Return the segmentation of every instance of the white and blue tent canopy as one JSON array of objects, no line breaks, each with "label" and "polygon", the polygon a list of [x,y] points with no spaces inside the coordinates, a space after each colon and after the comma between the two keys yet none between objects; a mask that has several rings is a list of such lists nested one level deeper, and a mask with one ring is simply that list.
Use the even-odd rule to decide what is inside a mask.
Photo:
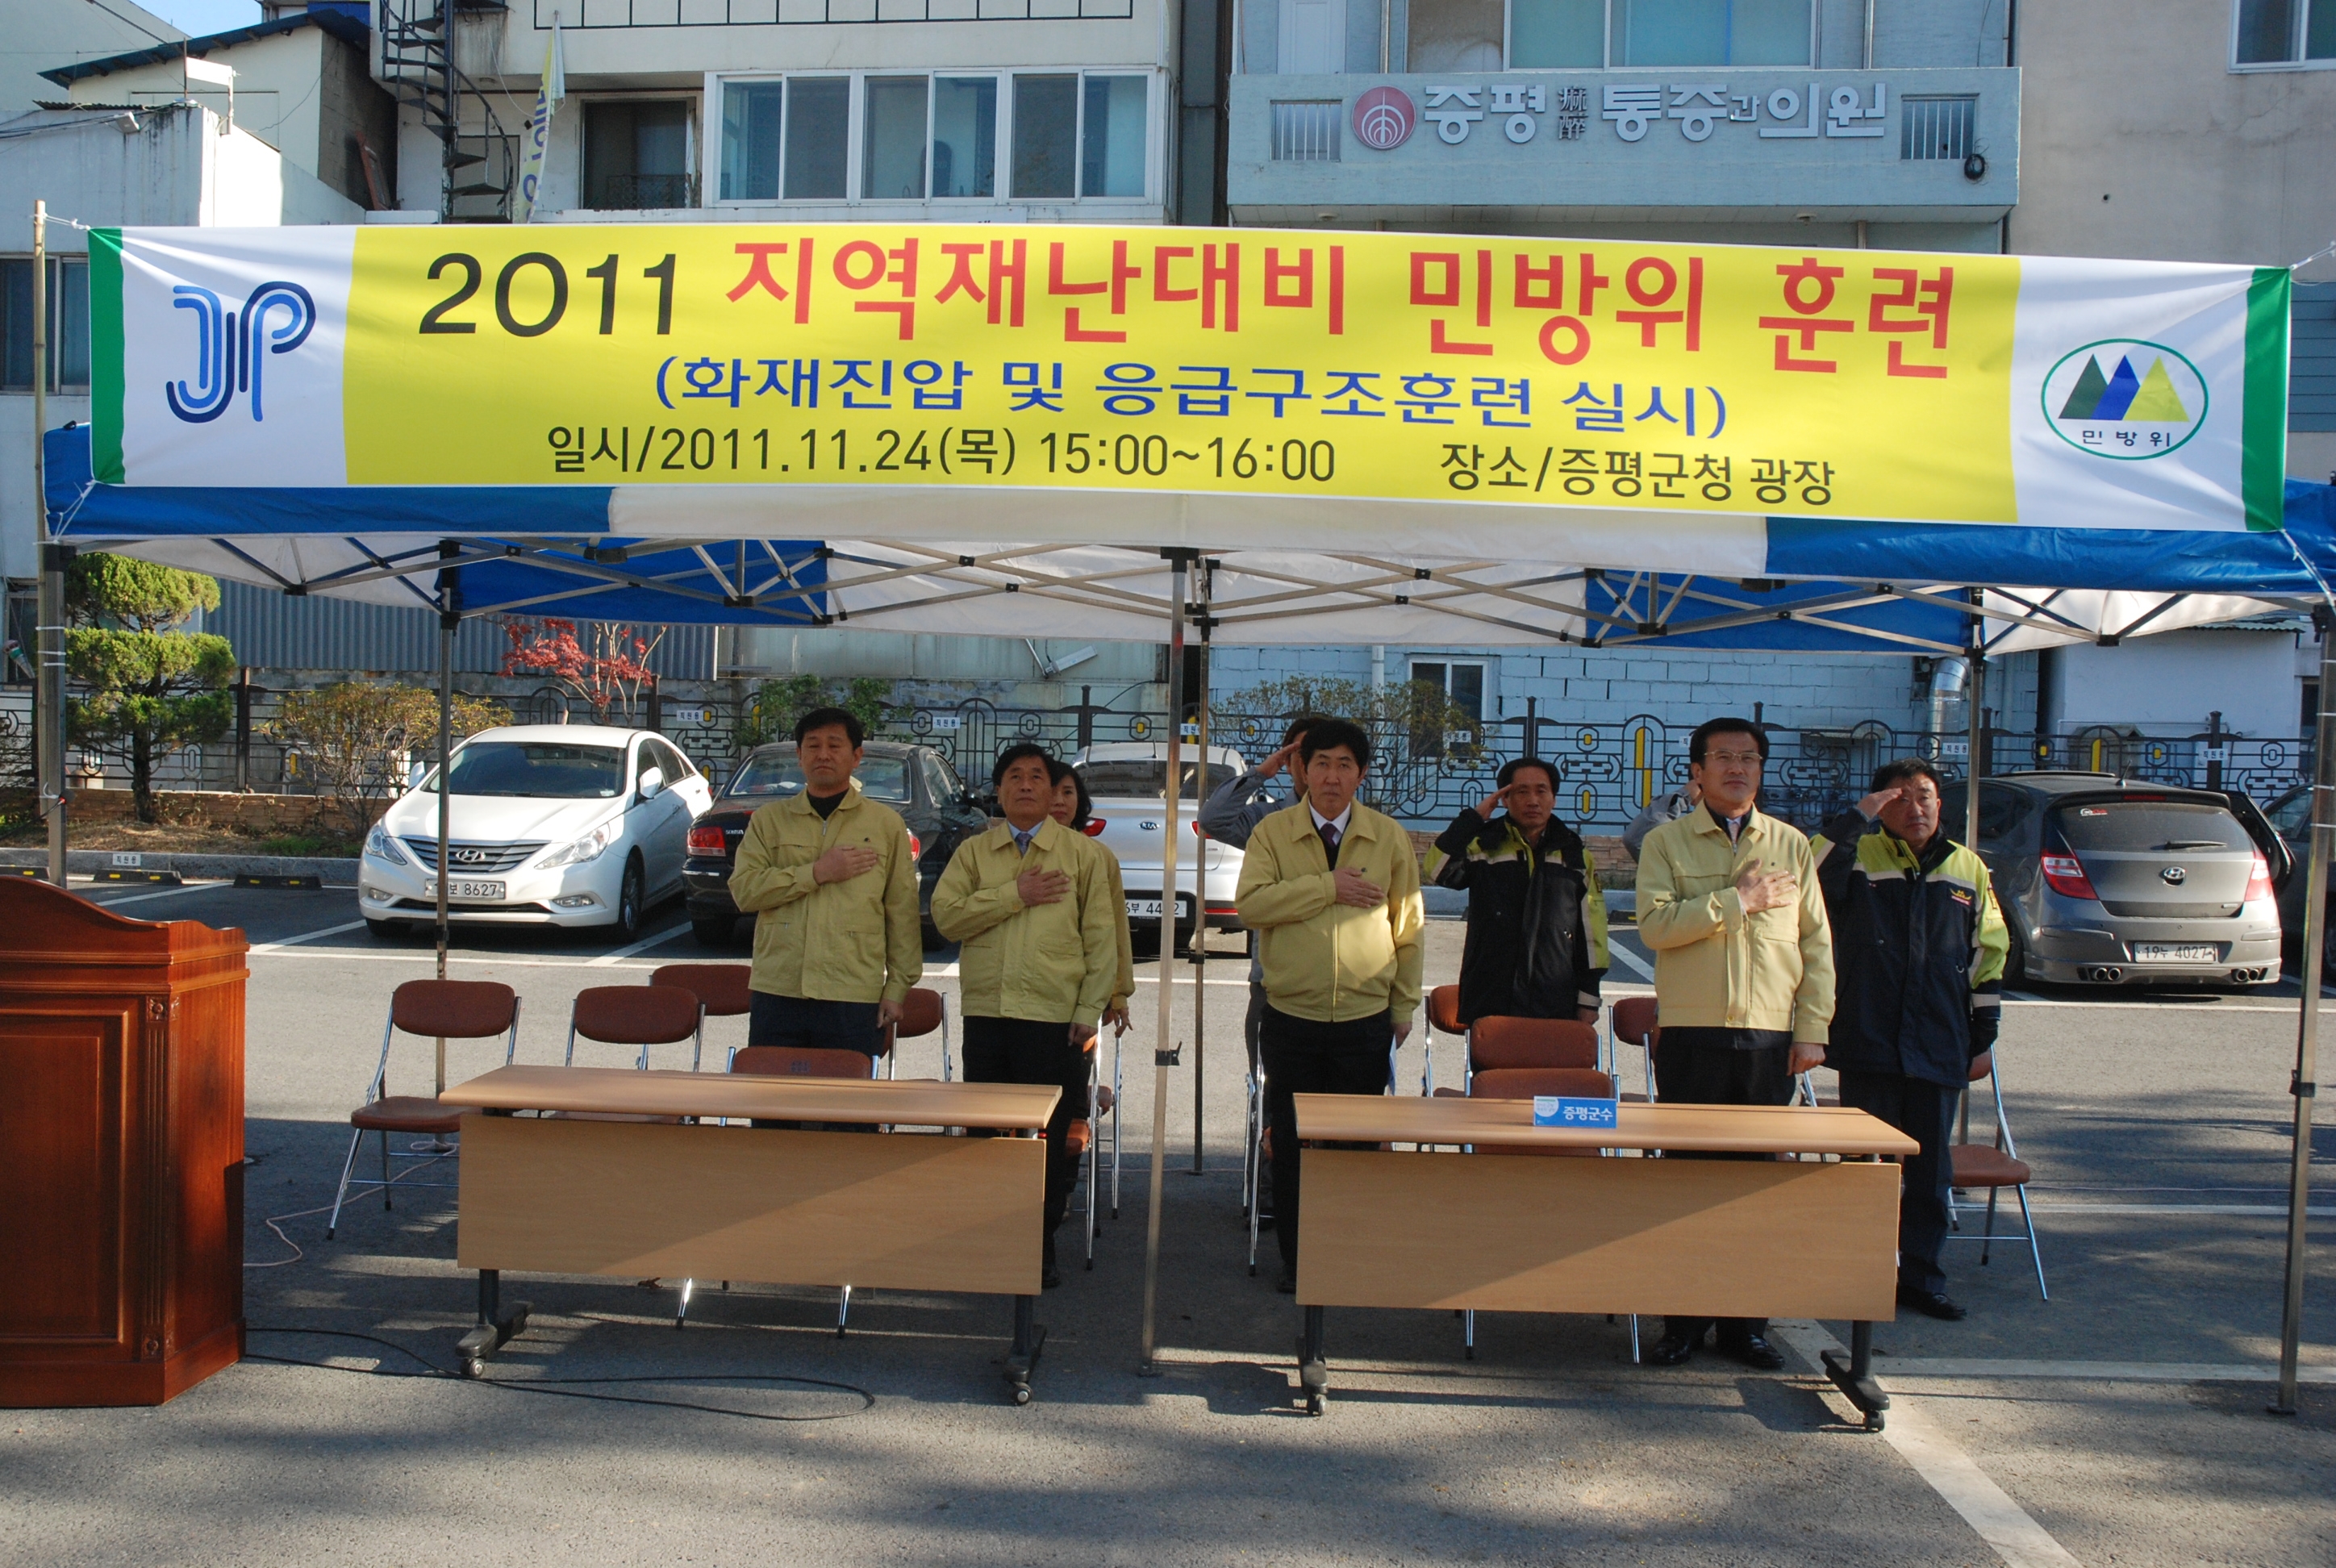
[{"label": "white and blue tent canopy", "polygon": [[1198,550],[1212,564],[1207,628],[1218,644],[1466,643],[1473,646],[1639,645],[1820,653],[1945,653],[1969,647],[1972,589],[1982,590],[1989,652],[2102,640],[2321,604],[2336,567],[2336,490],[2290,481],[2283,531],[2253,533],[1632,515],[1568,509],[1360,503],[1329,538],[1318,521],[1293,538],[1280,516],[1220,496],[1033,494],[1021,539],[967,540],[944,492],[787,491],[739,487],[358,487],[333,489],[119,487],[93,482],[86,427],[49,432],[45,447],[50,537],[300,594],[485,615],[794,628],[841,626],[936,633],[1161,641],[1173,590],[1164,550]]}]

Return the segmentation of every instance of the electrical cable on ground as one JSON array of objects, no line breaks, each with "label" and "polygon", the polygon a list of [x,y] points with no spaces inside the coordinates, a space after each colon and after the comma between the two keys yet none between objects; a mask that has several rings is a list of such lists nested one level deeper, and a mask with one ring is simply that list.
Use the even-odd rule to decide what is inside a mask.
[{"label": "electrical cable on ground", "polygon": [[[328,1362],[248,1352],[246,1360],[396,1379],[482,1384],[514,1392],[541,1394],[579,1399],[683,1409],[784,1424],[824,1422],[848,1418],[875,1407],[875,1396],[862,1388],[840,1381],[769,1373],[641,1375],[600,1378],[467,1378],[403,1345],[373,1335],[346,1330],[253,1324],[248,1333],[339,1338],[379,1346],[406,1358],[426,1369],[418,1373],[337,1366]],[[583,1391],[580,1386],[640,1383],[681,1383],[784,1384],[849,1394],[861,1400],[860,1410],[829,1415],[790,1416],[686,1401]]]}]

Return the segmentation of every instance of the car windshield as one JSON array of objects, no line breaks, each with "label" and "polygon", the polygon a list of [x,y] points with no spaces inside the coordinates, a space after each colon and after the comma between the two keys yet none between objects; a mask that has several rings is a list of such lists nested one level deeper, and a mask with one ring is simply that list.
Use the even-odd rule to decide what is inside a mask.
[{"label": "car windshield", "polygon": [[[452,765],[453,793],[459,796],[567,798],[614,798],[625,785],[622,747],[550,743],[477,741],[457,752]],[[423,788],[435,793],[434,774]]]},{"label": "car windshield", "polygon": [[2299,788],[2281,796],[2264,810],[2266,815],[2282,837],[2299,838],[2308,827],[2312,794],[2309,788]]},{"label": "car windshield", "polygon": [[[805,785],[795,752],[791,751],[752,755],[740,767],[725,792],[727,796],[764,798],[791,796],[802,792]],[[906,756],[864,757],[854,775],[864,796],[895,805],[907,803],[910,798]]]},{"label": "car windshield", "polygon": [[[1163,759],[1132,758],[1097,761],[1078,765],[1093,798],[1163,798]],[[1237,775],[1224,765],[1212,762],[1208,768],[1208,787],[1212,793]],[[1188,760],[1182,765],[1183,799],[1198,799],[1193,787],[1198,765]]]},{"label": "car windshield", "polygon": [[2250,848],[2252,842],[2234,815],[2224,806],[2191,802],[2104,800],[2067,803],[2057,812],[2057,823],[2073,851],[2146,852]]}]

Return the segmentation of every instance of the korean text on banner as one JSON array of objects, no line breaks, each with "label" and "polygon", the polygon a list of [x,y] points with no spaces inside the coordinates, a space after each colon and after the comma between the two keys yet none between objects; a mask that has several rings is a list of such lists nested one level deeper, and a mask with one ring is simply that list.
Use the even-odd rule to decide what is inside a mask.
[{"label": "korean text on banner", "polygon": [[99,472],[129,484],[728,484],[1036,487],[1533,504],[1663,511],[2153,528],[2275,527],[2283,452],[2287,280],[2279,269],[2007,257],[1352,233],[1067,227],[718,224],[651,227],[370,228],[351,231],[129,230],[98,237],[99,308]]}]

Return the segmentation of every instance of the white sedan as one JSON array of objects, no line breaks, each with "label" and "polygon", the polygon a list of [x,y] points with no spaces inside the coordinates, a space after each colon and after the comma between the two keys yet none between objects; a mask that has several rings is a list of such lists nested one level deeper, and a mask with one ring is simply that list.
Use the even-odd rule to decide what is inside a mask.
[{"label": "white sedan", "polygon": [[[1157,922],[1162,913],[1163,844],[1165,827],[1165,745],[1161,743],[1116,743],[1090,745],[1072,760],[1088,786],[1094,814],[1088,831],[1119,858],[1124,883],[1128,914],[1139,940],[1146,938],[1145,921]],[[1224,930],[1241,930],[1233,901],[1243,861],[1242,851],[1198,836],[1195,823],[1202,794],[1195,790],[1197,747],[1186,746],[1183,750],[1176,919],[1180,931],[1188,935],[1193,927],[1196,863],[1209,927]],[[1241,755],[1229,748],[1211,746],[1206,785],[1212,793],[1246,768]]]},{"label": "white sedan", "polygon": [[[639,933],[646,910],[681,890],[689,828],[712,802],[707,780],[672,744],[652,731],[567,725],[500,727],[481,732],[455,749],[452,764],[447,890],[451,921],[608,927],[627,940]],[[360,867],[359,907],[374,935],[393,936],[434,918],[438,848],[438,780],[434,768],[390,807],[366,838]]]}]

